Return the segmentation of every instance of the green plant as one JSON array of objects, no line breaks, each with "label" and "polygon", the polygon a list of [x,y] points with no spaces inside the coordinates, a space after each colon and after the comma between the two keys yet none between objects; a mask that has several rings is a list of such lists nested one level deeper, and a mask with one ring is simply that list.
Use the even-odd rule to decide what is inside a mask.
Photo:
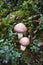
[{"label": "green plant", "polygon": [[[0,65],[5,64],[11,65],[9,64],[14,65],[21,65],[19,64],[24,65],[43,65],[43,46],[40,46],[40,42],[43,42],[43,0],[10,0],[12,1],[8,0],[0,0]],[[24,52],[21,51],[19,47],[20,47],[19,42],[17,35],[18,34],[14,31],[14,27],[17,23],[21,23],[20,22],[25,24],[27,26],[28,30],[24,35],[25,38],[25,36],[30,38],[30,44]]]}]

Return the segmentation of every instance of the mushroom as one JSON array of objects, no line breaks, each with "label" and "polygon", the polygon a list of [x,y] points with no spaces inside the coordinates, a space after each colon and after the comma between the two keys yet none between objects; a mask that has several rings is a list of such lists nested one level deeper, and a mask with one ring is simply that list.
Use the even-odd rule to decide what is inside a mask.
[{"label": "mushroom", "polygon": [[19,23],[15,25],[14,28],[14,32],[15,30],[18,34],[18,39],[22,38],[24,33],[27,31],[27,27],[22,23]]},{"label": "mushroom", "polygon": [[30,41],[28,37],[24,37],[20,39],[19,43],[21,44],[20,48],[23,52],[26,48],[26,45],[27,47],[30,43]]}]

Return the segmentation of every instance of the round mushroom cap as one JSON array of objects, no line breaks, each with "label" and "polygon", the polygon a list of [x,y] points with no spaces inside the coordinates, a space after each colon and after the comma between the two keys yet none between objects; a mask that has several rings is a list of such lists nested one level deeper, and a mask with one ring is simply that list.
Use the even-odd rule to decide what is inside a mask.
[{"label": "round mushroom cap", "polygon": [[20,23],[14,26],[14,31],[18,32],[19,33],[25,33],[27,31],[27,27],[22,23]]},{"label": "round mushroom cap", "polygon": [[29,38],[25,37],[24,37],[22,38],[21,38],[19,42],[21,45],[27,46],[31,43],[30,42]]}]

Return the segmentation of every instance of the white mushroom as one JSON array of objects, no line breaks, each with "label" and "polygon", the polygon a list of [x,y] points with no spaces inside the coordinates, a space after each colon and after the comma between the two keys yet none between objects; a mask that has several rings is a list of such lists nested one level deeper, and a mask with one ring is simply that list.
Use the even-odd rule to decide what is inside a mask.
[{"label": "white mushroom", "polygon": [[27,47],[30,43],[30,42],[29,38],[25,37],[24,37],[20,39],[19,43],[21,44],[20,48],[23,52],[26,48],[26,45]]},{"label": "white mushroom", "polygon": [[20,24],[16,24],[14,27],[14,32],[15,30],[18,34],[18,39],[22,38],[24,33],[27,31],[27,27],[22,23],[18,23]]}]

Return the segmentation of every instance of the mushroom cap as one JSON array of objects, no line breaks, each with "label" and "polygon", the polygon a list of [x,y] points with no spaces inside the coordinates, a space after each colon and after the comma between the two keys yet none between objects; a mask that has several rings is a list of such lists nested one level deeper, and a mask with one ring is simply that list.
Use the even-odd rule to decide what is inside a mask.
[{"label": "mushroom cap", "polygon": [[24,37],[20,39],[19,43],[24,46],[28,46],[30,43],[30,42],[29,38],[25,37]]},{"label": "mushroom cap", "polygon": [[27,31],[27,27],[22,23],[20,23],[14,26],[14,31],[18,32],[19,33],[25,33]]}]

